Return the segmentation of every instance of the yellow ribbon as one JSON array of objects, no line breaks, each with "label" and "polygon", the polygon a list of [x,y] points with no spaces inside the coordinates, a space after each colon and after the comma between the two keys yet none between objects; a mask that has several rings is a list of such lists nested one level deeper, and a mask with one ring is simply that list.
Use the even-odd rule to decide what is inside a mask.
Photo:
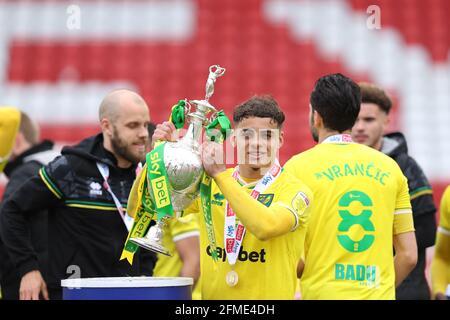
[{"label": "yellow ribbon", "polygon": [[[142,201],[143,201],[145,181],[147,177],[147,167],[146,163],[133,184],[128,200],[127,210],[129,215],[134,218],[133,226],[129,233],[123,250],[121,255],[120,260],[126,259],[132,265],[134,255],[137,249],[137,245],[129,242],[129,238],[144,237],[150,223],[153,218],[154,213],[147,212],[144,208]],[[149,203],[147,207],[151,207]]]}]

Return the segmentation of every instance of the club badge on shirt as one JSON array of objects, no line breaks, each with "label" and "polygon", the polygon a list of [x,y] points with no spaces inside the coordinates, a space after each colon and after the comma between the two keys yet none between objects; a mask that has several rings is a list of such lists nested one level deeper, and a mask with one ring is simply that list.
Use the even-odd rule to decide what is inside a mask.
[{"label": "club badge on shirt", "polygon": [[307,207],[309,206],[310,202],[309,198],[307,197],[305,193],[301,192],[298,192],[293,199],[291,203],[292,207],[296,212],[298,214],[303,214]]}]

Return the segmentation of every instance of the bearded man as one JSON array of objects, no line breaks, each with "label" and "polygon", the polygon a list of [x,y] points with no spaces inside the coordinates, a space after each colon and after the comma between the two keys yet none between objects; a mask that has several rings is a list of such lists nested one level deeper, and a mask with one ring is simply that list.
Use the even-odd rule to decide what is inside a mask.
[{"label": "bearded man", "polygon": [[[0,226],[1,236],[11,258],[21,278],[19,294],[21,299],[60,299],[62,291],[60,285],[61,279],[72,278],[109,277],[151,275],[157,257],[151,252],[138,252],[139,257],[131,266],[126,262],[119,260],[131,221],[126,212],[128,195],[136,175],[136,167],[145,158],[148,135],[147,126],[150,121],[149,110],[145,100],[134,92],[127,90],[116,90],[106,95],[99,108],[99,119],[102,132],[82,141],[77,145],[63,148],[60,156],[39,170],[39,174],[31,178],[3,203],[1,211]],[[41,209],[48,209],[48,236],[49,253],[47,269],[40,266],[30,240],[30,217]],[[41,273],[44,268],[49,272],[45,278]]]}]

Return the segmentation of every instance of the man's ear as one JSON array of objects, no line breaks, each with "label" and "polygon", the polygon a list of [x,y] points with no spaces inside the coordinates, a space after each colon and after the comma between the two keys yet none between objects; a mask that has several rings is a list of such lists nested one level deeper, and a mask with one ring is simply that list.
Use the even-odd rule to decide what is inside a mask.
[{"label": "man's ear", "polygon": [[281,148],[283,146],[284,142],[284,131],[280,129],[279,132],[279,147]]},{"label": "man's ear", "polygon": [[108,136],[112,136],[112,125],[108,118],[103,118],[100,122],[101,127],[102,131],[102,132]]},{"label": "man's ear", "polygon": [[18,155],[24,151],[24,146],[26,142],[26,140],[22,132],[18,131],[16,135],[16,137],[15,142],[11,151],[11,155],[14,157],[18,156]]},{"label": "man's ear", "polygon": [[315,127],[324,127],[323,122],[323,120],[320,114],[315,110],[313,110],[313,123]]},{"label": "man's ear", "polygon": [[387,130],[391,122],[390,118],[388,114],[386,114],[383,125],[384,125],[384,131],[388,131]]}]

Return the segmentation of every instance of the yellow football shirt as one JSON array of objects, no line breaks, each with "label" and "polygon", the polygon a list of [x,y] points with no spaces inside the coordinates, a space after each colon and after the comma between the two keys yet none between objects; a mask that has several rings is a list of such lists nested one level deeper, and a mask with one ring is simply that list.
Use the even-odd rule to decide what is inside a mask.
[{"label": "yellow football shirt", "polygon": [[434,294],[439,293],[445,294],[447,288],[450,284],[450,185],[445,191],[442,197],[440,205],[440,217],[435,249],[434,255],[431,267],[432,290]]},{"label": "yellow football shirt", "polygon": [[450,236],[450,186],[448,187],[447,187],[443,195],[441,200],[440,213],[439,232],[440,232],[448,236]]},{"label": "yellow football shirt", "polygon": [[[265,241],[259,240],[247,230],[234,269],[240,277],[237,285],[233,287],[228,286],[226,282],[226,275],[231,269],[226,257],[224,243],[224,218],[226,206],[226,200],[217,185],[213,182],[211,188],[211,212],[217,247],[218,261],[214,262],[211,256],[206,227],[199,197],[183,214],[196,213],[200,214],[199,221],[200,231],[201,267],[201,285],[202,299],[210,300],[215,299],[293,299],[295,294],[297,262],[302,253],[309,208],[309,202],[312,197],[310,189],[294,177],[283,171],[279,177],[256,199],[267,206],[282,206],[299,213],[299,219],[298,227],[291,232]],[[306,198],[299,211],[299,193]],[[245,186],[249,193],[255,187],[256,182]],[[226,171],[232,176],[233,168]]]},{"label": "yellow football shirt", "polygon": [[[163,229],[163,235],[162,244],[172,255],[171,257],[161,254],[157,254],[158,259],[154,269],[153,276],[158,277],[179,277],[183,264],[183,263],[176,249],[176,242],[185,238],[194,236],[199,237],[199,228],[197,219],[197,215],[190,215],[186,217],[177,219],[170,219],[165,225]],[[197,300],[200,299],[200,289],[197,283],[193,291],[193,299]]]},{"label": "yellow football shirt", "polygon": [[371,148],[353,143],[322,143],[294,157],[286,163],[285,169],[309,186],[315,195],[305,242],[305,266],[301,280],[301,291],[303,299],[395,299],[395,274],[393,258],[393,235],[414,230],[407,181],[395,161],[389,157]]}]

